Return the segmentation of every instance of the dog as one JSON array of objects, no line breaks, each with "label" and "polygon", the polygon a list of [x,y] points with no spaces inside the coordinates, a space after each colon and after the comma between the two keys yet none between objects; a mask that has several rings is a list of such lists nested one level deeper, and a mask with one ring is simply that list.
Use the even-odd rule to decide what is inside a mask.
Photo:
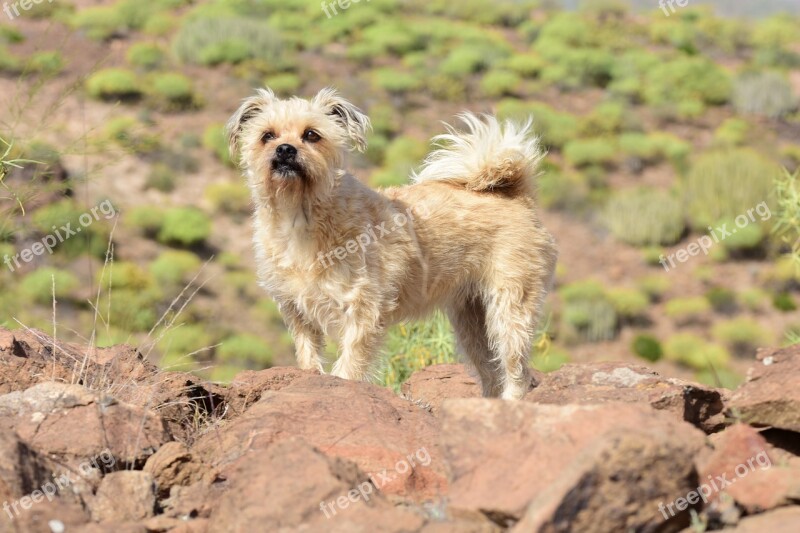
[{"label": "dog", "polygon": [[346,153],[353,149],[365,151],[370,122],[366,114],[329,87],[308,100],[298,98],[280,99],[267,88],[244,100],[226,125],[232,155],[237,153],[254,202],[253,235],[259,284],[275,299],[294,341],[299,368],[323,370],[324,337],[338,338],[341,352],[330,373],[351,380],[368,380],[386,331],[394,323],[422,318],[438,308],[445,311],[453,327],[459,349],[480,380],[483,396],[518,400],[532,387],[529,365],[533,337],[555,269],[557,250],[554,240],[540,221],[535,200],[535,183],[543,153],[528,121],[522,126],[487,115],[461,114],[465,127],[461,132],[447,125],[448,133],[433,138],[438,147],[427,156],[411,185],[375,191],[345,171]]}]

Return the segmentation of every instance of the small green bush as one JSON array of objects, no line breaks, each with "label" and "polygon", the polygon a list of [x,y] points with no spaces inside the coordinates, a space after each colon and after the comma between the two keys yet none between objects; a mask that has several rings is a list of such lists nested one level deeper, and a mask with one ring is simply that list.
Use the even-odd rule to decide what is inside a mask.
[{"label": "small green bush", "polygon": [[771,336],[767,330],[762,327],[756,322],[748,318],[739,318],[716,323],[713,327],[712,332],[713,337],[719,342],[725,345],[736,354],[742,356],[753,356],[758,348],[768,345],[771,341]]},{"label": "small green bush", "polygon": [[510,119],[523,122],[532,116],[534,129],[541,137],[544,144],[558,148],[562,147],[578,135],[578,119],[571,114],[557,111],[545,104],[537,103],[529,103],[515,99],[504,99],[497,106],[497,114],[500,119]]},{"label": "small green bush", "polygon": [[564,173],[551,171],[544,174],[538,178],[538,200],[541,206],[547,209],[575,211],[581,208],[587,203],[588,192],[588,185],[578,173]]},{"label": "small green bush", "polygon": [[647,313],[650,306],[650,301],[647,295],[639,289],[623,288],[611,288],[606,293],[607,297],[619,317],[626,320],[635,320],[643,318]]},{"label": "small green bush", "polygon": [[188,247],[201,244],[211,235],[211,222],[207,215],[198,209],[190,207],[179,207],[168,209],[165,213],[162,226],[157,237],[160,242],[167,244],[175,244]]},{"label": "small green bush", "polygon": [[729,254],[747,253],[757,249],[763,242],[766,236],[766,232],[762,226],[754,222],[742,227],[738,227],[733,219],[725,219],[714,224],[715,227],[721,227],[724,225],[732,231],[731,235],[727,236],[721,243]]},{"label": "small green bush", "polygon": [[652,189],[637,188],[616,192],[609,201],[605,210],[604,218],[612,234],[621,241],[634,246],[656,246],[673,244],[679,240],[685,229],[682,203],[669,193]]},{"label": "small green bush", "polygon": [[249,214],[251,211],[251,198],[249,189],[241,183],[218,182],[210,184],[205,191],[205,195],[208,200],[216,211],[236,216]]},{"label": "small green bush", "polygon": [[201,266],[201,260],[194,254],[188,251],[178,250],[166,250],[159,255],[149,266],[149,271],[159,285],[166,288],[172,288],[178,285],[188,282],[193,275],[197,273]]},{"label": "small green bush", "polygon": [[658,339],[651,335],[645,334],[639,334],[634,339],[632,345],[632,351],[638,356],[650,362],[655,362],[661,359],[663,355],[663,349]]},{"label": "small green bush", "polygon": [[110,68],[101,70],[91,75],[86,82],[86,88],[89,95],[95,98],[106,100],[129,100],[138,98],[143,94],[136,74],[128,70],[119,68]]},{"label": "small green bush", "polygon": [[486,50],[478,46],[467,45],[452,49],[449,54],[442,62],[439,66],[439,73],[443,74],[450,77],[460,78],[484,70],[489,67],[492,62],[491,56],[487,55]]},{"label": "small green bush", "polygon": [[408,72],[399,71],[393,68],[381,68],[372,72],[371,80],[374,87],[395,94],[402,94],[417,90],[421,87],[422,83],[421,79],[415,74]]},{"label": "small green bush", "polygon": [[686,179],[684,189],[688,215],[693,227],[701,231],[706,231],[707,227],[722,219],[730,219],[744,214],[772,197],[772,180],[780,175],[780,168],[748,148],[734,151],[716,151],[702,155],[693,166]]},{"label": "small green bush", "polygon": [[33,54],[29,60],[25,68],[29,71],[51,76],[58,74],[64,69],[64,61],[62,55],[56,51],[46,51]]},{"label": "small green bush", "polygon": [[797,108],[798,101],[795,95],[790,82],[784,75],[777,72],[749,72],[740,76],[736,81],[733,94],[733,105],[740,114],[752,114],[761,115],[773,119],[782,118]]},{"label": "small green bush", "polygon": [[121,116],[109,120],[105,127],[105,134],[106,138],[118,144],[126,150],[134,154],[151,154],[159,148],[159,142],[158,137],[153,134],[145,127],[132,117]]},{"label": "small green bush", "polygon": [[663,61],[653,66],[646,74],[643,90],[643,97],[648,104],[656,106],[665,104],[692,105],[700,104],[719,105],[727,103],[731,96],[732,84],[730,77],[722,68],[708,59],[701,57],[682,56],[670,61]]},{"label": "small green bush", "polygon": [[568,354],[564,352],[551,349],[545,353],[541,354],[536,354],[532,357],[531,366],[535,369],[541,372],[548,373],[557,371],[564,365],[570,363],[570,358]]},{"label": "small green bush", "polygon": [[22,62],[15,56],[4,46],[0,43],[0,72],[11,74],[18,74],[22,72],[23,68]]},{"label": "small green bush", "polygon": [[[101,216],[97,221],[92,217],[92,223],[84,228],[79,220],[87,211],[70,198],[65,199],[43,206],[34,212],[32,218],[32,228],[42,235],[51,235],[57,233],[63,237],[63,242],[59,242],[53,249],[57,253],[73,258],[86,254],[99,258],[104,258],[107,249],[110,229]],[[79,233],[68,236],[61,228],[67,225],[74,231],[79,230]]]},{"label": "small green bush", "polygon": [[265,341],[259,337],[248,334],[236,334],[222,341],[221,346],[217,348],[216,354],[219,360],[228,363],[234,363],[239,362],[254,366],[259,369],[272,367],[273,352],[271,346]]},{"label": "small green bush", "polygon": [[126,54],[126,59],[130,65],[148,70],[153,70],[161,66],[165,60],[165,53],[161,46],[153,43],[143,43],[135,43],[129,48]]},{"label": "small green bush", "polygon": [[680,325],[685,325],[695,323],[705,318],[712,311],[712,307],[710,303],[706,298],[700,297],[689,297],[685,298],[676,298],[667,302],[665,306],[665,314],[670,318],[674,320]]},{"label": "small green bush", "polygon": [[752,312],[759,312],[764,310],[766,305],[770,300],[770,295],[763,289],[756,287],[753,287],[742,290],[738,298],[738,299],[744,308]]},{"label": "small green bush", "polygon": [[195,108],[199,103],[198,99],[195,93],[192,81],[187,77],[181,74],[175,73],[160,73],[152,76],[148,85],[148,93],[157,106],[161,107],[167,110],[177,111]]},{"label": "small green bush", "polygon": [[108,40],[127,28],[120,11],[114,6],[95,6],[80,10],[73,15],[70,22],[73,27],[87,35],[90,39],[101,40]]},{"label": "small green bush", "polygon": [[146,189],[154,189],[163,192],[170,192],[175,189],[177,178],[174,172],[165,164],[154,164],[149,173],[146,183]]},{"label": "small green bush", "polygon": [[724,368],[729,364],[730,354],[721,346],[709,343],[690,333],[681,333],[675,335],[667,340],[664,346],[664,353],[665,359],[684,365],[697,370],[718,369]]},{"label": "small green bush", "polygon": [[521,85],[522,80],[518,74],[508,70],[492,70],[485,74],[481,80],[480,85],[481,90],[486,97],[493,98],[512,95],[517,93]]},{"label": "small green bush", "polygon": [[650,297],[651,301],[657,301],[661,299],[670,287],[670,283],[668,278],[662,274],[658,274],[656,275],[648,275],[638,280],[638,287],[646,294]]},{"label": "small green bush", "polygon": [[525,78],[534,78],[538,76],[546,63],[540,57],[534,54],[515,54],[503,62],[503,67]]},{"label": "small green bush", "polygon": [[158,343],[158,347],[170,362],[180,361],[182,357],[185,364],[191,363],[191,358],[186,357],[190,355],[194,358],[200,358],[209,359],[203,355],[208,354],[209,350],[214,343],[214,338],[208,331],[206,326],[199,324],[185,324],[168,331]]},{"label": "small green bush", "polygon": [[592,139],[579,139],[570,141],[565,144],[563,154],[566,160],[573,165],[580,168],[594,165],[605,166],[610,166],[616,161],[617,147],[613,141],[605,138],[594,138]]},{"label": "small green bush", "polygon": [[152,206],[143,205],[134,207],[125,212],[123,218],[124,222],[131,227],[140,231],[145,235],[151,237],[155,237],[159,232],[164,223],[165,213],[163,209]]},{"label": "small green bush", "polygon": [[601,283],[591,280],[585,280],[566,285],[559,291],[564,303],[562,314],[563,327],[567,337],[575,340],[587,342],[599,342],[613,339],[616,335],[618,319],[617,313],[608,298]]},{"label": "small green bush", "polygon": [[773,300],[773,305],[778,311],[785,312],[792,312],[797,310],[797,305],[794,298],[791,293],[785,292],[781,292],[774,295]]},{"label": "small green bush", "polygon": [[268,76],[265,81],[265,85],[272,89],[276,94],[284,96],[290,96],[296,94],[302,85],[302,81],[298,75],[293,73],[281,73]]},{"label": "small green bush", "polygon": [[705,296],[708,301],[716,312],[723,313],[732,313],[736,311],[738,307],[738,303],[736,293],[729,289],[722,287],[713,287],[706,292]]},{"label": "small green bush", "polygon": [[281,61],[281,55],[284,50],[279,32],[266,23],[256,19],[240,17],[223,16],[212,18],[196,17],[185,22],[173,41],[173,49],[177,58],[184,62],[210,66],[222,64],[237,64],[247,60],[259,60],[271,65],[278,65]]},{"label": "small green bush", "polygon": [[735,118],[729,118],[714,132],[714,145],[724,148],[734,148],[746,144],[747,139],[752,129],[752,125],[743,119]]},{"label": "small green bush", "polygon": [[212,124],[207,126],[204,132],[202,142],[203,146],[214,154],[218,160],[227,166],[234,167],[235,165],[231,158],[227,136],[224,124]]},{"label": "small green bush", "polygon": [[724,388],[734,390],[746,379],[737,373],[729,369],[722,368],[711,370],[701,370],[695,374],[695,379],[700,383],[708,386]]},{"label": "small green bush", "polygon": [[20,288],[21,294],[31,302],[41,305],[52,305],[53,289],[55,289],[55,296],[56,300],[61,300],[68,297],[72,291],[78,287],[79,283],[77,278],[69,272],[49,267],[41,267],[24,277],[20,284]]}]

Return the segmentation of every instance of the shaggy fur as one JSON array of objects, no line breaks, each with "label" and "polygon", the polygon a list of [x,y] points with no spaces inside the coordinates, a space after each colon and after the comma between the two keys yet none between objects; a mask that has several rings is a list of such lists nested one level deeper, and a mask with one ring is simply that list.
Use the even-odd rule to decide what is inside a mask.
[{"label": "shaggy fur", "polygon": [[542,153],[527,124],[499,123],[494,117],[463,114],[464,132],[448,127],[448,133],[435,138],[441,145],[428,156],[413,185],[376,192],[343,170],[348,148],[365,149],[369,120],[358,108],[327,88],[308,101],[297,98],[279,100],[268,88],[245,100],[228,124],[232,153],[238,150],[255,205],[254,240],[260,285],[276,300],[294,339],[299,367],[323,370],[324,335],[339,338],[341,351],[331,373],[346,379],[367,379],[387,328],[398,321],[422,318],[438,307],[446,311],[455,331],[460,349],[477,372],[485,396],[519,399],[530,387],[528,364],[534,331],[553,276],[557,254],[554,241],[539,220],[534,199],[535,178]]}]

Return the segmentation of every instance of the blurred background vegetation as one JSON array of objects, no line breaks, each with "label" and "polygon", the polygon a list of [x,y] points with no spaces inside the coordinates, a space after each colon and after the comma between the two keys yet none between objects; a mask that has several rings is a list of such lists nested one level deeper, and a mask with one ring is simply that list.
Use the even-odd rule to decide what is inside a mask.
[{"label": "blurred background vegetation", "polygon": [[[325,85],[334,85],[368,112],[374,124],[367,153],[352,157],[353,173],[375,187],[401,185],[430,148],[428,139],[463,108],[520,120],[531,114],[549,152],[538,188],[544,219],[562,247],[558,275],[530,364],[546,372],[570,361],[617,359],[651,365],[665,373],[733,387],[759,347],[800,341],[800,194],[796,177],[800,163],[800,5],[791,0],[693,2],[668,16],[647,1],[465,0],[378,0],[356,3],[329,18],[316,0],[124,0],[99,2],[60,0],[41,4],[11,20],[0,16],[0,139],[1,169],[0,257],[13,256],[105,199],[112,201],[121,216],[95,222],[82,233],[14,272],[0,268],[0,324],[8,328],[37,327],[66,340],[106,345],[131,342],[166,368],[192,370],[213,380],[228,381],[239,371],[293,363],[292,347],[274,303],[256,286],[250,245],[249,194],[228,155],[222,124],[253,87],[268,85],[280,94],[310,96]],[[452,333],[443,315],[425,322],[398,326],[388,336],[382,382],[396,388],[418,367],[456,359]],[[702,255],[666,273],[658,261],[764,201],[774,216],[754,222]]]}]

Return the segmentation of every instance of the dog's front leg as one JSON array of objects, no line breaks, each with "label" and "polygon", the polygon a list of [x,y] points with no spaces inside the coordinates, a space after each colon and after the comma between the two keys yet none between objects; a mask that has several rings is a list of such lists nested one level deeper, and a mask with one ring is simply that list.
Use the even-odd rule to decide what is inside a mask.
[{"label": "dog's front leg", "polygon": [[292,302],[280,302],[279,307],[285,323],[291,334],[294,341],[298,366],[302,369],[316,369],[323,373],[324,336],[321,330],[304,317],[297,307]]},{"label": "dog's front leg", "polygon": [[339,357],[332,370],[331,374],[344,379],[357,380],[365,380],[369,378],[369,372],[377,352],[383,339],[384,329],[382,325],[368,321],[360,321],[353,317],[344,323],[341,340],[341,351]]}]

